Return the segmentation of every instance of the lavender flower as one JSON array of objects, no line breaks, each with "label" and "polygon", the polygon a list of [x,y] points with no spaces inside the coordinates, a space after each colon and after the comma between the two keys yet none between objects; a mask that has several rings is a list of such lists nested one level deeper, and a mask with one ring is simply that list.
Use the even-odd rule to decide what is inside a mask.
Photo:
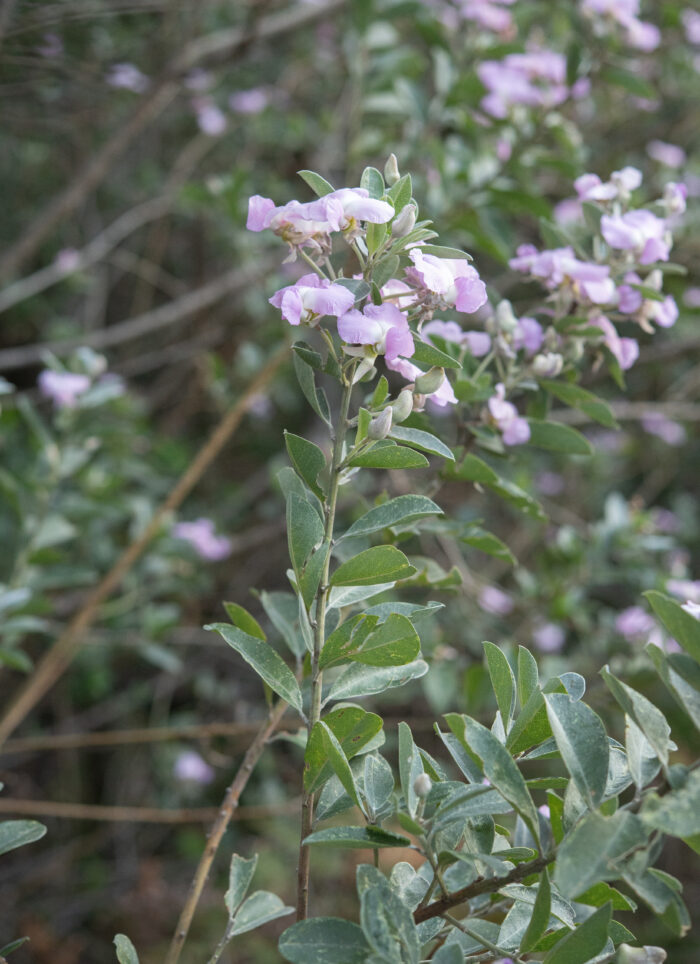
[{"label": "lavender flower", "polygon": [[563,627],[557,624],[550,622],[546,622],[535,627],[532,632],[533,643],[536,649],[543,653],[558,653],[563,649],[566,638],[566,633]]},{"label": "lavender flower", "polygon": [[50,369],[46,369],[39,374],[38,384],[41,394],[53,401],[55,409],[65,408],[69,409],[77,407],[79,397],[89,389],[91,384],[91,379],[86,374],[77,374],[66,372],[57,372]]},{"label": "lavender flower", "polygon": [[229,555],[232,547],[230,539],[224,536],[216,536],[213,520],[207,518],[200,518],[190,522],[179,522],[173,528],[172,533],[174,537],[189,542],[200,558],[210,561],[220,561]]},{"label": "lavender flower", "polygon": [[654,160],[663,165],[673,168],[682,168],[686,162],[686,153],[680,146],[674,145],[657,139],[650,142],[647,146],[647,154]]},{"label": "lavender flower", "polygon": [[478,597],[478,603],[482,610],[493,615],[504,616],[509,614],[514,609],[514,602],[511,596],[496,586],[490,585],[486,585],[481,590]]},{"label": "lavender flower", "polygon": [[214,780],[215,770],[195,751],[188,750],[180,753],[175,761],[173,772],[176,779],[181,782],[208,785]]},{"label": "lavender flower", "polygon": [[500,382],[496,387],[496,394],[489,399],[488,408],[491,416],[496,426],[502,434],[504,445],[512,446],[526,443],[530,437],[530,428],[526,420],[518,416],[517,410],[513,404],[505,400],[505,386]]},{"label": "lavender flower", "polygon": [[654,435],[672,446],[680,446],[686,441],[686,432],[683,426],[660,413],[656,412],[650,412],[645,414],[641,418],[641,422],[642,426],[647,433]]},{"label": "lavender flower", "polygon": [[129,90],[135,93],[143,93],[148,87],[150,82],[147,76],[140,71],[134,64],[128,63],[119,63],[112,66],[106,77],[106,82],[111,86],[116,88]]},{"label": "lavender flower", "polygon": [[633,642],[645,637],[654,629],[655,625],[654,619],[645,610],[638,606],[633,606],[625,609],[618,614],[615,621],[615,628],[617,632],[631,642]]},{"label": "lavender flower", "polygon": [[230,108],[232,112],[243,115],[253,115],[261,113],[268,105],[270,101],[269,93],[262,87],[249,89],[245,91],[238,91],[230,96],[228,102]]}]

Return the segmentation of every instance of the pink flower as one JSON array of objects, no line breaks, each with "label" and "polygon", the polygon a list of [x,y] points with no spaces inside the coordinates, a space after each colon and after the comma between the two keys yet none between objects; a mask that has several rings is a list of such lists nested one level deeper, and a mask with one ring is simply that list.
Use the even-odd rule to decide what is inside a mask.
[{"label": "pink flower", "polygon": [[212,101],[208,99],[200,99],[193,102],[193,106],[196,114],[197,123],[202,133],[212,137],[220,136],[226,130],[227,122],[226,117],[221,109]]},{"label": "pink flower", "polygon": [[64,52],[64,47],[62,39],[56,34],[48,32],[42,35],[42,43],[36,48],[36,52],[41,56],[48,59],[54,59],[62,56]]},{"label": "pink flower", "polygon": [[486,288],[475,269],[464,259],[444,259],[425,253],[419,248],[412,248],[408,254],[414,266],[406,269],[406,278],[422,290],[425,295],[432,295],[439,306],[454,307],[459,311],[470,313],[477,311],[487,300]]},{"label": "pink flower", "polygon": [[650,142],[647,146],[647,154],[654,160],[663,165],[674,168],[681,168],[686,162],[686,154],[683,148],[657,139]]},{"label": "pink flower", "polygon": [[526,272],[539,279],[549,288],[553,289],[565,284],[571,288],[577,297],[587,299],[594,304],[608,304],[615,298],[615,286],[609,276],[610,270],[609,266],[580,261],[569,246],[563,248],[539,251],[533,245],[522,245],[516,251],[517,256],[509,261],[509,266],[515,270]]},{"label": "pink flower", "polygon": [[[444,408],[448,405],[457,404],[457,399],[448,378],[444,376],[442,382],[435,391],[426,396],[429,401],[440,408]],[[403,376],[408,382],[413,382],[423,374],[422,370],[412,363],[401,357],[387,359],[387,367]],[[416,410],[414,401],[414,410]]]},{"label": "pink flower", "polygon": [[515,105],[535,107],[555,107],[568,97],[569,89],[566,84],[566,61],[562,55],[548,50],[540,50],[527,53],[511,53],[500,61],[483,61],[477,68],[477,74],[488,92],[481,102],[482,109],[493,117],[504,119]]},{"label": "pink flower", "polygon": [[387,202],[371,198],[365,189],[346,189],[333,192],[312,202],[303,203],[293,200],[277,208],[271,199],[257,195],[250,197],[247,224],[248,230],[258,232],[268,228],[293,245],[303,244],[310,239],[327,235],[332,232],[356,230],[358,222],[386,223],[394,216],[394,207]]},{"label": "pink flower", "polygon": [[681,13],[681,20],[685,30],[686,38],[690,44],[700,44],[700,12],[688,8]]},{"label": "pink flower", "polygon": [[639,356],[639,346],[636,340],[619,336],[614,326],[606,316],[601,314],[590,317],[589,325],[600,328],[604,335],[603,342],[615,358],[623,371],[632,367]]},{"label": "pink flower", "polygon": [[618,633],[623,636],[629,641],[634,641],[647,636],[655,628],[655,622],[651,615],[639,606],[633,606],[625,609],[618,614],[615,621],[615,628]]},{"label": "pink flower", "polygon": [[80,264],[80,253],[77,249],[71,248],[64,248],[57,253],[53,263],[60,272],[67,274],[72,273],[77,270]]},{"label": "pink flower", "polygon": [[604,215],[601,219],[601,233],[608,244],[614,249],[631,250],[637,254],[640,263],[646,265],[660,260],[667,261],[669,256],[669,244],[665,238],[666,230],[665,221],[648,211],[641,209],[614,216]]},{"label": "pink flower", "polygon": [[[646,52],[650,52],[658,47],[661,37],[659,29],[655,25],[638,20],[639,6],[639,0],[582,0],[581,8],[584,13],[594,17],[606,18],[612,22],[616,22],[625,32],[626,42],[631,46]],[[605,22],[601,19],[598,25],[604,32],[606,26]]]},{"label": "pink flower", "polygon": [[301,277],[296,284],[279,289],[268,301],[274,306],[280,308],[283,318],[294,326],[301,324],[313,325],[324,315],[339,317],[352,309],[354,302],[354,295],[345,287],[320,278],[311,273]]},{"label": "pink flower", "polygon": [[522,316],[517,322],[512,338],[512,342],[513,348],[517,351],[524,349],[527,355],[531,356],[537,353],[542,345],[544,340],[544,333],[542,327],[536,319],[526,316]]},{"label": "pink flower", "polygon": [[512,16],[509,11],[503,9],[503,5],[511,5],[515,0],[461,0],[458,11],[465,20],[474,22],[483,28],[495,32],[504,32],[509,30],[513,25]]},{"label": "pink flower", "polygon": [[480,607],[484,611],[494,615],[504,616],[509,614],[514,609],[514,602],[511,596],[496,586],[490,585],[486,585],[481,590],[479,594],[478,601]]},{"label": "pink flower", "polygon": [[440,337],[446,341],[465,346],[474,357],[481,357],[487,354],[491,348],[491,337],[486,332],[476,331],[464,331],[456,321],[442,321],[437,319],[429,322],[422,327],[422,335],[430,340],[432,335]]},{"label": "pink flower", "polygon": [[394,305],[390,303],[379,305],[368,304],[361,312],[354,308],[338,317],[338,331],[340,336],[347,344],[371,346],[376,353],[385,355],[388,364],[394,361],[400,356],[411,357],[414,353],[415,347],[406,316]]},{"label": "pink flower", "polygon": [[215,776],[215,771],[199,754],[194,751],[188,750],[180,753],[177,758],[174,765],[173,772],[176,779],[183,782],[187,782],[196,783],[202,785],[207,785],[212,782]]},{"label": "pink flower", "polygon": [[535,627],[532,632],[533,642],[537,650],[544,653],[555,653],[559,652],[563,649],[566,638],[565,630],[559,625],[551,622],[547,622]]},{"label": "pink flower", "polygon": [[57,372],[46,368],[38,377],[38,384],[41,394],[53,401],[55,408],[74,408],[78,403],[78,398],[90,388],[91,380],[87,375],[64,372]]},{"label": "pink flower", "polygon": [[112,66],[106,78],[106,82],[112,87],[129,90],[135,93],[143,93],[148,87],[150,82],[147,76],[140,71],[134,64],[128,63],[119,63]]},{"label": "pink flower", "polygon": [[231,541],[226,537],[216,535],[213,521],[208,518],[200,518],[190,522],[180,522],[174,525],[172,532],[174,537],[189,542],[200,557],[210,561],[219,561],[231,554]]},{"label": "pink flower", "polygon": [[650,412],[641,417],[641,425],[646,432],[660,438],[668,444],[672,446],[680,446],[686,441],[686,432],[683,426],[660,413]]},{"label": "pink flower", "polygon": [[673,595],[679,598],[687,599],[700,604],[700,580],[696,581],[685,579],[669,579],[666,583],[666,590]]},{"label": "pink flower", "polygon": [[617,195],[617,188],[611,182],[603,183],[598,175],[590,173],[582,175],[574,181],[574,187],[580,200],[606,201],[614,199]]},{"label": "pink flower", "polygon": [[692,601],[688,600],[681,607],[684,611],[696,619],[700,621],[700,604],[696,603]]},{"label": "pink flower", "polygon": [[263,88],[259,87],[243,91],[236,92],[229,97],[228,103],[230,108],[234,113],[246,115],[253,115],[261,113],[268,105],[270,100],[269,93]]},{"label": "pink flower", "polygon": [[694,309],[700,308],[700,287],[690,287],[683,293],[683,302],[685,306]]},{"label": "pink flower", "polygon": [[686,201],[688,194],[687,186],[682,183],[670,182],[665,185],[663,198],[668,215],[675,215],[684,213],[686,209]]},{"label": "pink flower", "polygon": [[511,446],[526,443],[530,437],[530,429],[526,420],[519,416],[517,410],[514,405],[505,399],[505,386],[500,382],[496,387],[496,394],[489,399],[488,406],[491,417],[502,434],[504,444]]},{"label": "pink flower", "polygon": [[553,213],[554,219],[560,224],[569,224],[580,220],[582,213],[581,201],[575,199],[565,199],[556,204]]}]

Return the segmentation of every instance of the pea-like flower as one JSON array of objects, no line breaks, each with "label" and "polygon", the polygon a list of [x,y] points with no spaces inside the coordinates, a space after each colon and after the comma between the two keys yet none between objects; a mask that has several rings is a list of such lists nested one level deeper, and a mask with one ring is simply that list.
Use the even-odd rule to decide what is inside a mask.
[{"label": "pea-like flower", "polygon": [[667,236],[666,221],[643,209],[638,209],[616,216],[604,215],[601,219],[601,232],[606,242],[614,249],[634,251],[642,265],[652,264],[657,261],[668,261],[670,246]]},{"label": "pea-like flower", "polygon": [[510,267],[518,271],[526,272],[539,279],[549,288],[554,289],[567,284],[579,299],[586,299],[594,304],[607,304],[613,301],[615,296],[615,286],[610,276],[610,266],[577,260],[572,248],[568,246],[562,248],[539,251],[532,245],[521,245],[517,250],[517,256],[509,261]]},{"label": "pea-like flower", "polygon": [[278,290],[269,300],[272,305],[280,309],[284,319],[294,326],[302,324],[315,325],[321,317],[328,315],[338,317],[350,311],[354,303],[354,294],[347,288],[311,273],[301,277],[295,284]]},{"label": "pea-like flower", "polygon": [[88,375],[65,372],[58,372],[46,369],[40,373],[38,380],[38,386],[42,395],[52,400],[55,408],[75,408],[78,403],[78,398],[86,392],[91,386],[91,380]]},{"label": "pea-like flower", "polygon": [[172,533],[174,537],[189,542],[200,558],[210,561],[219,561],[227,557],[231,551],[231,541],[227,537],[216,535],[214,524],[212,520],[207,518],[200,518],[190,522],[183,521],[176,524],[173,528]]},{"label": "pea-like flower", "polygon": [[418,288],[431,308],[444,308],[453,307],[465,313],[472,313],[478,310],[487,300],[486,288],[477,271],[464,259],[444,259],[425,253],[419,248],[412,248],[408,254],[414,265],[406,270],[406,279]]},{"label": "pea-like flower", "polygon": [[518,415],[517,410],[513,404],[505,399],[505,386],[500,382],[496,387],[496,394],[489,399],[488,408],[492,419],[501,433],[505,445],[512,446],[526,443],[530,437],[530,428],[526,420]]},{"label": "pea-like flower", "polygon": [[415,347],[406,316],[393,304],[385,303],[381,305],[367,305],[363,311],[356,309],[349,310],[338,318],[338,332],[343,341],[348,345],[369,346],[374,354],[384,354],[387,362],[394,362],[399,356],[410,357],[414,354]]}]

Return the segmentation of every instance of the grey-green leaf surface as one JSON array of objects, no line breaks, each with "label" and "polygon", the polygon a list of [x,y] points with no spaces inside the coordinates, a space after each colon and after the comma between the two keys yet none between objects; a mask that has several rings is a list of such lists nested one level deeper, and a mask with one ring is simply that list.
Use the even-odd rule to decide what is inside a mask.
[{"label": "grey-green leaf surface", "polygon": [[265,891],[257,891],[245,900],[236,914],[233,927],[230,932],[232,937],[255,929],[270,921],[294,912],[294,908],[284,905],[283,901],[275,894]]},{"label": "grey-green leaf surface", "polygon": [[236,603],[228,602],[224,602],[223,606],[232,623],[249,635],[254,636],[262,640],[266,640],[266,635],[255,618],[242,606]]},{"label": "grey-green leaf surface", "polygon": [[258,858],[257,854],[248,860],[234,853],[231,862],[229,876],[229,886],[224,896],[224,901],[230,917],[234,915],[246,895],[256,869]]},{"label": "grey-green leaf surface", "polygon": [[271,689],[297,710],[302,712],[302,696],[295,676],[279,655],[268,643],[247,634],[232,625],[218,623],[206,626],[205,629],[219,632],[226,642],[240,654],[243,658],[268,685]]},{"label": "grey-green leaf surface", "polygon": [[322,197],[333,192],[334,188],[329,182],[320,175],[310,170],[301,170],[296,173],[302,178],[318,197]]},{"label": "grey-green leaf surface", "polygon": [[325,755],[333,770],[348,794],[358,808],[363,809],[351,768],[340,743],[326,723],[320,721],[314,725],[314,730],[320,734],[320,739]]},{"label": "grey-green leaf surface", "polygon": [[584,703],[574,700],[567,694],[546,694],[544,698],[553,735],[565,765],[583,796],[594,808],[603,800],[609,764],[609,746],[605,729],[600,717]]},{"label": "grey-green leaf surface", "polygon": [[308,919],[295,923],[283,933],[278,944],[278,948],[283,957],[292,964],[364,964],[370,950],[361,928],[356,924],[339,918],[328,917]]},{"label": "grey-green leaf surface", "polygon": [[592,419],[608,428],[616,428],[617,424],[614,416],[608,405],[601,398],[573,383],[569,382],[539,379],[540,386],[565,404],[581,410]]},{"label": "grey-green leaf surface", "polygon": [[607,903],[597,910],[573,931],[563,937],[549,952],[544,959],[543,964],[587,964],[606,946],[611,918],[611,905]]},{"label": "grey-green leaf surface", "polygon": [[667,767],[670,744],[670,727],[661,711],[644,696],[615,677],[606,666],[599,672],[618,703],[629,717],[630,716],[645,735],[663,766]]},{"label": "grey-green leaf surface", "polygon": [[428,664],[420,659],[401,666],[379,667],[371,667],[360,664],[352,665],[345,669],[332,686],[326,698],[333,701],[358,698],[383,692],[389,689],[402,686],[410,681],[424,676],[428,670]]},{"label": "grey-green leaf surface", "polygon": [[544,868],[541,874],[531,918],[520,944],[520,952],[525,953],[533,949],[547,930],[549,921],[551,905],[551,890],[547,868]]},{"label": "grey-green leaf surface", "polygon": [[655,613],[662,622],[671,635],[696,661],[700,664],[700,621],[684,611],[678,603],[669,597],[657,591],[649,591],[644,593]]},{"label": "grey-green leaf surface", "polygon": [[290,459],[295,469],[303,480],[315,494],[322,498],[323,492],[318,482],[318,475],[326,467],[326,459],[320,448],[312,442],[304,438],[285,431],[285,442]]},{"label": "grey-green leaf surface", "polygon": [[530,418],[528,422],[530,429],[530,435],[529,444],[537,447],[570,455],[591,455],[593,450],[589,442],[579,431],[563,423]]},{"label": "grey-green leaf surface", "polygon": [[661,797],[654,793],[646,794],[640,814],[642,821],[649,827],[670,835],[682,838],[700,834],[700,771],[691,769],[683,786],[672,790]]},{"label": "grey-green leaf surface", "polygon": [[380,667],[405,665],[415,660],[420,650],[420,641],[412,622],[405,616],[394,613],[372,631],[364,640],[359,648],[349,655],[352,660],[363,664]]},{"label": "grey-green leaf surface", "polygon": [[308,501],[291,492],[287,504],[287,531],[290,557],[295,573],[299,576],[313,549],[322,542],[324,534],[323,524],[318,514]]},{"label": "grey-green leaf surface", "polygon": [[417,495],[402,495],[371,509],[359,519],[343,534],[342,538],[358,536],[365,536],[388,527],[412,521],[432,515],[441,515],[443,510],[429,498]]},{"label": "grey-green leaf surface", "polygon": [[[382,729],[382,719],[376,714],[365,711],[362,707],[351,705],[336,708],[324,717],[323,721],[338,741],[346,758],[350,760],[375,739]],[[304,785],[307,792],[314,792],[322,786],[331,775],[332,771],[320,732],[313,729],[307,744],[304,762]]]},{"label": "grey-green leaf surface", "polygon": [[115,946],[117,959],[120,964],[139,964],[139,958],[132,942],[126,935],[121,934],[117,934],[114,938],[113,942]]},{"label": "grey-green leaf surface", "polygon": [[40,839],[47,833],[47,827],[35,820],[11,820],[0,822],[0,855]]},{"label": "grey-green leaf surface", "polygon": [[424,770],[422,760],[413,740],[411,730],[407,723],[402,721],[398,726],[398,744],[399,770],[401,786],[408,811],[411,817],[415,817],[418,803],[418,798],[414,789],[414,783],[416,779]]},{"label": "grey-green leaf surface", "polygon": [[503,651],[497,646],[487,641],[483,645],[489,673],[503,724],[507,733],[515,705],[515,694],[516,688],[515,679],[509,663]]},{"label": "grey-green leaf surface", "polygon": [[536,841],[539,841],[539,824],[536,810],[523,776],[507,750],[488,729],[469,717],[464,717],[464,740],[467,745],[481,760],[483,771],[492,784],[522,817]]},{"label": "grey-green leaf surface", "polygon": [[363,931],[371,947],[382,960],[399,964],[418,964],[420,957],[420,943],[411,911],[395,892],[381,872],[373,867],[362,865],[357,869],[357,885],[361,900],[360,918]]},{"label": "grey-green leaf surface", "polygon": [[364,793],[367,804],[374,814],[380,812],[391,796],[394,788],[394,779],[391,767],[384,758],[377,754],[372,753],[365,755],[364,764]]},{"label": "grey-green leaf surface", "polygon": [[353,467],[360,467],[384,469],[403,469],[422,468],[429,465],[428,459],[419,452],[406,446],[400,446],[388,440],[384,440],[377,443],[366,451],[352,457],[349,461],[349,465]]},{"label": "grey-green leaf surface", "polygon": [[390,437],[407,445],[441,457],[450,461],[454,461],[454,454],[449,447],[433,434],[422,430],[406,427],[402,425],[396,425],[391,427]]},{"label": "grey-green leaf surface", "polygon": [[415,569],[401,551],[392,546],[387,545],[370,548],[360,553],[339,566],[331,577],[331,586],[365,586],[390,581],[404,579],[415,573]]},{"label": "grey-green leaf surface", "polygon": [[260,600],[268,617],[294,655],[299,658],[303,657],[306,649],[303,636],[299,626],[298,597],[291,593],[279,591],[268,592],[264,591],[260,593]]},{"label": "grey-green leaf surface", "polygon": [[564,838],[559,849],[554,875],[554,883],[565,898],[573,899],[600,881],[613,880],[621,875],[616,863],[630,852],[646,843],[648,835],[640,818],[626,811],[619,811],[608,818],[594,811],[587,814]]},{"label": "grey-green leaf surface", "polygon": [[304,843],[311,846],[332,847],[347,849],[378,849],[410,846],[410,838],[373,826],[347,826],[345,827],[333,827],[314,832],[305,839]]}]

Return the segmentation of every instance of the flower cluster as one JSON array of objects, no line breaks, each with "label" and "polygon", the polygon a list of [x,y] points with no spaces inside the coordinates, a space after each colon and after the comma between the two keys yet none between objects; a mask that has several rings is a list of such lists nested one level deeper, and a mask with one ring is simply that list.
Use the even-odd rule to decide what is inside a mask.
[{"label": "flower cluster", "polygon": [[561,54],[544,48],[523,53],[508,54],[501,60],[487,60],[478,65],[477,72],[479,79],[487,91],[481,102],[482,109],[490,116],[499,119],[505,119],[517,105],[535,108],[553,108],[565,101],[570,95],[577,96],[586,92],[582,85],[570,89],[566,81],[566,58]]},{"label": "flower cluster", "polygon": [[[571,244],[541,251],[531,245],[522,245],[510,263],[511,267],[541,281],[550,291],[556,314],[560,317],[583,315],[588,326],[602,331],[602,341],[623,370],[631,368],[639,355],[639,346],[634,338],[620,336],[615,323],[633,322],[646,332],[652,332],[655,325],[666,329],[674,324],[678,316],[678,308],[672,296],[663,294],[663,275],[656,265],[668,261],[673,241],[672,229],[685,207],[687,193],[684,185],[673,182],[667,184],[662,198],[651,205],[654,209],[631,207],[632,195],[642,184],[641,171],[628,167],[613,173],[605,183],[594,173],[585,174],[574,182],[577,198],[570,202],[564,222],[572,240]],[[592,239],[583,237],[583,204],[593,205],[598,212],[599,231]]]},{"label": "flower cluster", "polygon": [[639,19],[640,7],[640,0],[581,0],[581,11],[591,18],[598,32],[605,34],[621,29],[624,40],[628,45],[644,52],[651,52],[659,46],[661,35],[659,29],[653,24]]}]

